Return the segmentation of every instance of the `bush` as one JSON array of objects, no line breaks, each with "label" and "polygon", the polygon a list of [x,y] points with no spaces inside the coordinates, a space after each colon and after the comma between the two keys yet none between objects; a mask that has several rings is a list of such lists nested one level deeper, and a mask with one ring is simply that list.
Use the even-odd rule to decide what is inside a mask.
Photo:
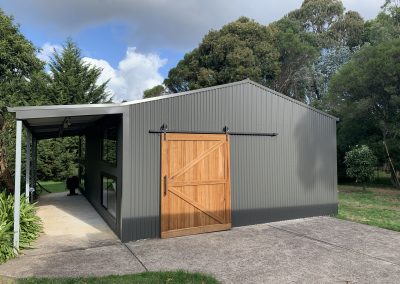
[{"label": "bush", "polygon": [[[0,264],[15,256],[13,249],[14,201],[14,195],[7,195],[3,192],[0,192]],[[36,204],[27,203],[24,195],[21,195],[20,220],[20,249],[29,248],[34,240],[36,240],[42,229],[42,224],[40,219],[36,214]]]},{"label": "bush", "polygon": [[368,146],[364,145],[356,146],[351,150],[346,153],[344,162],[346,166],[346,174],[350,177],[355,178],[356,183],[359,183],[363,185],[363,189],[365,189],[365,184],[373,180],[374,178],[374,171],[377,160],[373,153]]}]

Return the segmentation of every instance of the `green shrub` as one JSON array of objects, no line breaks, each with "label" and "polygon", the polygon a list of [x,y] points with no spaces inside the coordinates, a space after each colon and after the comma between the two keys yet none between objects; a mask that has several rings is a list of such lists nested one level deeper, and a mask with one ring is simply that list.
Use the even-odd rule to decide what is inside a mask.
[{"label": "green shrub", "polygon": [[373,153],[368,146],[364,145],[359,146],[357,145],[351,150],[347,152],[345,156],[346,174],[350,177],[355,178],[356,183],[362,184],[365,190],[365,183],[372,181],[374,178],[374,171],[377,160]]},{"label": "green shrub", "polygon": [[[14,205],[14,195],[7,195],[3,192],[0,192],[0,264],[15,256],[13,250],[13,239]],[[36,204],[27,203],[24,195],[21,195],[20,212],[20,249],[29,248],[34,240],[36,240],[42,229],[42,224],[40,219],[36,214]]]}]

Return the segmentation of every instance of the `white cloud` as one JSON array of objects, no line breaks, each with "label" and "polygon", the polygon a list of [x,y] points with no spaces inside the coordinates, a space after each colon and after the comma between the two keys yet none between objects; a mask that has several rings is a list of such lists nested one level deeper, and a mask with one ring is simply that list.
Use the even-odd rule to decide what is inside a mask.
[{"label": "white cloud", "polygon": [[138,52],[135,47],[129,47],[126,52],[125,58],[119,62],[118,66],[115,70],[106,60],[86,57],[82,60],[86,62],[104,69],[99,79],[99,83],[103,83],[109,79],[108,89],[113,95],[113,100],[116,101],[140,99],[143,95],[143,91],[154,86],[163,83],[163,76],[159,73],[159,69],[166,64],[167,60],[166,59],[162,59],[156,54],[143,54]]},{"label": "white cloud", "polygon": [[[284,1],[280,0],[252,0],[248,1],[238,0],[145,0],[67,0],[61,1],[39,0],[15,0],[11,1],[5,1],[3,9],[15,16],[18,22],[22,21],[22,25],[38,25],[63,37],[75,35],[86,28],[106,24],[111,22],[122,23],[126,28],[128,45],[134,44],[142,50],[153,50],[160,47],[185,49],[193,48],[210,29],[218,29],[223,25],[242,16],[250,17],[263,24],[267,24],[280,18],[291,11],[300,7],[303,0]],[[356,10],[364,17],[368,19],[373,17],[379,12],[379,8],[385,0],[343,0],[344,6],[348,9]]]},{"label": "white cloud", "polygon": [[38,58],[43,61],[47,63],[50,61],[50,58],[54,51],[58,52],[62,50],[62,46],[61,45],[53,44],[46,42],[41,48],[40,52],[37,55]]}]

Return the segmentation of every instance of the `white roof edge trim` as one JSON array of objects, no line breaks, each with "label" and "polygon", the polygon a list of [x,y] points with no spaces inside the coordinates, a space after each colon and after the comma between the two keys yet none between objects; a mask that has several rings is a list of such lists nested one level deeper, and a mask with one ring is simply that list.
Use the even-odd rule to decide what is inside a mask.
[{"label": "white roof edge trim", "polygon": [[87,104],[67,105],[52,105],[32,106],[11,107],[7,107],[8,112],[15,113],[21,111],[43,110],[49,110],[66,109],[70,109],[91,108],[101,108],[114,107],[118,107],[122,106],[121,103],[106,103],[102,104]]},{"label": "white roof edge trim", "polygon": [[242,84],[247,82],[251,80],[247,79],[246,79],[245,80],[233,82],[231,83],[223,84],[210,87],[202,88],[183,92],[168,94],[161,96],[143,99],[136,100],[123,103],[120,104],[123,106],[128,105],[132,105],[137,104],[160,100],[177,97],[187,95],[193,94],[205,91],[219,89]]}]

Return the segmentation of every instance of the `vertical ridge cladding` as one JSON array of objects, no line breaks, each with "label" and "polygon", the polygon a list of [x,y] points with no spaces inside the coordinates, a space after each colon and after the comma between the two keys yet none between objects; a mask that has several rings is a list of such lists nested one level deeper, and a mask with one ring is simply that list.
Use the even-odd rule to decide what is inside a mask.
[{"label": "vertical ridge cladding", "polygon": [[128,231],[131,240],[159,236],[160,176],[160,135],[147,133],[149,129],[157,129],[165,122],[170,129],[200,131],[221,131],[226,124],[232,131],[245,132],[277,132],[279,136],[273,137],[245,136],[231,136],[231,185],[233,224],[249,224],[267,220],[270,216],[239,213],[252,211],[257,212],[265,209],[327,204],[336,203],[336,194],[331,192],[335,187],[335,169],[326,166],[327,163],[335,167],[336,153],[330,153],[334,151],[336,133],[333,119],[247,82],[213,89],[201,90],[196,93],[130,105],[131,110],[132,148],[132,189],[130,209],[130,228],[123,228]]}]

